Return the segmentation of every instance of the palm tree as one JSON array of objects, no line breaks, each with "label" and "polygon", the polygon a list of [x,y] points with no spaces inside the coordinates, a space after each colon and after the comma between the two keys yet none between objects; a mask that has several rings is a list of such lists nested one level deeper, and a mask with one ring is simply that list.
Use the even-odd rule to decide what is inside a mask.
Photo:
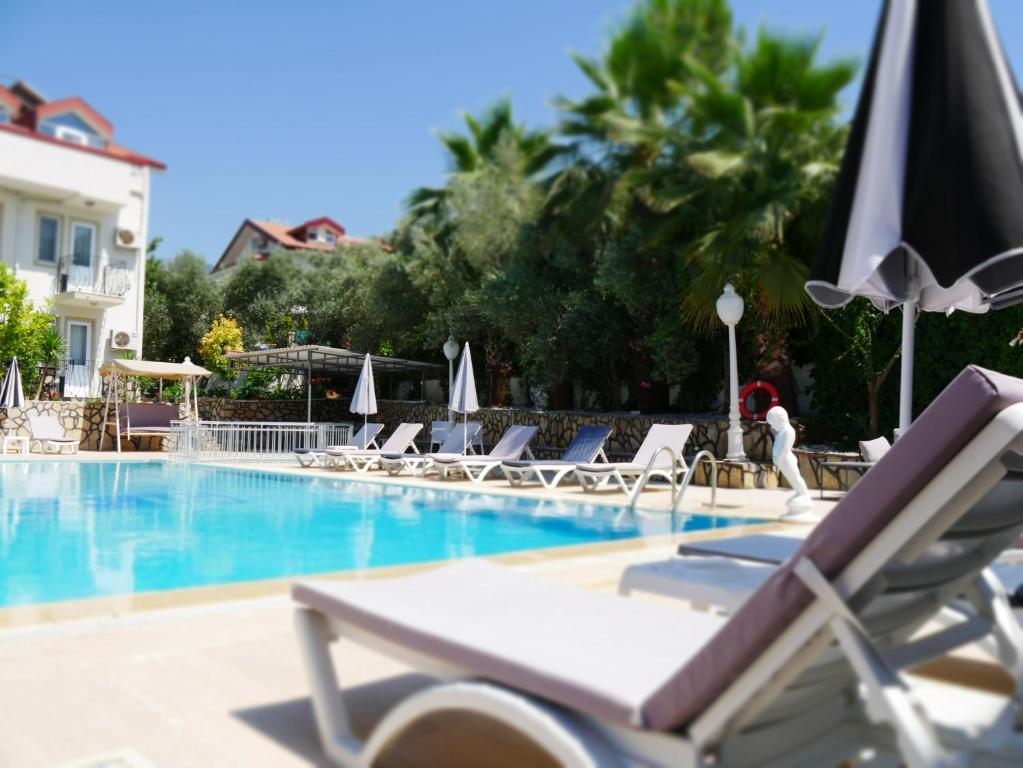
[{"label": "palm tree", "polygon": [[846,130],[839,122],[839,94],[854,78],[857,64],[847,60],[818,65],[820,38],[793,38],[760,31],[751,50],[736,52],[734,66],[722,76],[692,59],[689,64],[699,83],[689,94],[686,118],[667,130],[655,126],[648,131],[666,141],[665,159],[647,171],[633,173],[630,179],[664,216],[656,237],[681,242],[688,283],[682,311],[696,324],[709,325],[715,321],[714,304],[723,284],[731,280],[744,287],[765,325],[780,328],[805,320],[813,306],[803,288],[811,255],[827,212],[831,180],[837,172]]},{"label": "palm tree", "polygon": [[450,182],[452,177],[472,175],[497,165],[512,164],[512,170],[526,177],[534,177],[542,173],[562,151],[562,147],[552,141],[552,131],[528,129],[524,124],[515,122],[510,99],[501,99],[479,117],[466,113],[463,118],[469,133],[443,132],[437,134],[447,150],[449,165],[449,183],[442,187],[421,187],[414,190],[405,201],[413,221],[430,222],[442,228],[446,213],[445,206],[450,197]]},{"label": "palm tree", "polygon": [[820,38],[793,38],[760,30],[751,48],[735,50],[733,64],[722,73],[691,58],[687,64],[695,80],[685,96],[686,112],[668,128],[658,124],[643,126],[651,141],[663,141],[664,155],[651,167],[631,170],[626,180],[661,217],[651,239],[652,246],[678,243],[682,281],[681,311],[688,323],[709,328],[716,326],[715,302],[725,282],[734,282],[751,303],[759,321],[756,345],[758,377],[773,379],[788,404],[794,404],[795,392],[788,341],[788,330],[812,317],[814,306],[803,289],[810,261],[826,216],[833,179],[837,172],[846,130],[839,120],[839,94],[854,78],[857,64],[847,60],[818,64]]},{"label": "palm tree", "polygon": [[643,130],[652,125],[666,125],[676,116],[682,104],[681,96],[692,76],[688,63],[690,58],[701,62],[713,72],[722,72],[730,58],[732,19],[726,0],[645,0],[638,4],[612,36],[608,50],[600,60],[578,55],[573,57],[582,72],[596,89],[596,93],[578,101],[561,97],[554,103],[565,115],[560,127],[563,135],[602,145],[605,150],[623,152],[642,162],[657,156],[656,142],[651,142]]}]

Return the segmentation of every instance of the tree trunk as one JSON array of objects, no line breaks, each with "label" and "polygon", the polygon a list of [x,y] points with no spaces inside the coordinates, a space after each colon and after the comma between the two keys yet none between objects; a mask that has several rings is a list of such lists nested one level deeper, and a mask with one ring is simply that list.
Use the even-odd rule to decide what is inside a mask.
[{"label": "tree trunk", "polygon": [[490,406],[503,407],[509,405],[510,399],[510,366],[500,365],[490,367]]},{"label": "tree trunk", "polygon": [[620,410],[622,405],[621,398],[621,387],[617,369],[613,362],[607,361],[611,397],[610,402],[610,410],[615,411]]},{"label": "tree trunk", "polygon": [[553,410],[571,410],[573,406],[573,387],[571,383],[567,381],[557,383],[551,390],[548,407]]},{"label": "tree trunk", "polygon": [[867,382],[868,402],[868,426],[871,439],[878,437],[880,432],[879,401],[879,393],[881,381],[877,378],[872,378]]},{"label": "tree trunk", "polygon": [[[779,333],[766,332],[758,334],[756,343],[757,361],[757,378],[768,381],[778,389],[780,404],[792,415],[798,414],[798,395],[789,347],[787,334],[783,332]],[[740,381],[740,388],[744,384]]]}]

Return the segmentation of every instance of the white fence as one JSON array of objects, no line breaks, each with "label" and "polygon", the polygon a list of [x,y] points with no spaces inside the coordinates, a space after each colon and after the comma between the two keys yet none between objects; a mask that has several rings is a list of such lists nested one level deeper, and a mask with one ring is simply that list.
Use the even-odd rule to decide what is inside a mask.
[{"label": "white fence", "polygon": [[170,452],[173,458],[185,461],[269,461],[290,460],[292,452],[297,449],[323,449],[328,446],[347,444],[352,433],[352,425],[348,423],[245,422],[186,421],[173,421],[178,440],[173,441]]}]

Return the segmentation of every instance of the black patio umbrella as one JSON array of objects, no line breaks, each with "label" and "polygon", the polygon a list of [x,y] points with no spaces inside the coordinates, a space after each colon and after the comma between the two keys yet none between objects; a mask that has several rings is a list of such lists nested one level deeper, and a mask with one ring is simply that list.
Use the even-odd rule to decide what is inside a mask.
[{"label": "black patio umbrella", "polygon": [[1023,299],[1023,119],[1017,87],[996,32],[986,0],[887,0],[884,4],[824,234],[805,289],[823,307],[838,307],[862,295],[884,310],[904,306],[900,428],[907,428],[911,421],[914,322],[917,310],[982,312]]}]

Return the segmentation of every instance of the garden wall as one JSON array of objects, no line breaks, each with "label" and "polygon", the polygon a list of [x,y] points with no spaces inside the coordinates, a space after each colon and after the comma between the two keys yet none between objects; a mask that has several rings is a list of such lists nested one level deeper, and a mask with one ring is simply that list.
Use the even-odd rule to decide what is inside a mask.
[{"label": "garden wall", "polygon": [[[469,418],[483,422],[485,443],[495,443],[509,426],[516,424],[537,426],[540,430],[535,445],[558,451],[568,445],[581,426],[587,424],[608,424],[614,429],[608,447],[609,453],[619,457],[631,457],[638,448],[651,425],[655,423],[691,423],[695,428],[687,446],[694,451],[708,449],[718,456],[726,455],[728,420],[712,415],[700,416],[681,414],[645,415],[626,413],[594,413],[578,411],[548,411],[530,408],[483,408]],[[377,416],[390,429],[403,422],[423,422],[426,436],[431,421],[447,419],[448,411],[441,405],[420,402],[378,401],[380,411]],[[743,422],[746,455],[753,461],[769,461],[773,443],[768,426],[761,422]]]},{"label": "garden wall", "polygon": [[[639,446],[650,425],[654,423],[693,423],[694,429],[689,445],[695,450],[709,449],[719,456],[725,455],[727,420],[712,416],[693,416],[670,414],[657,416],[622,413],[602,414],[568,411],[547,411],[525,408],[483,408],[471,418],[483,422],[485,443],[494,443],[511,424],[525,424],[540,427],[536,445],[556,452],[565,447],[583,424],[609,424],[614,428],[608,451],[615,456],[631,456]],[[82,449],[98,449],[104,403],[69,400],[65,401],[30,401],[22,408],[0,413],[0,429],[12,428],[24,434],[29,434],[27,414],[56,414],[66,430],[80,438]],[[212,421],[273,421],[300,422],[306,420],[307,404],[305,400],[279,401],[240,401],[223,398],[199,398],[200,418]],[[379,412],[375,418],[384,423],[389,431],[402,422],[424,423],[423,440],[428,437],[431,421],[447,419],[447,408],[423,402],[378,401]],[[772,442],[766,423],[744,422],[746,454],[751,461],[769,461]],[[313,421],[358,422],[362,418],[348,411],[348,401],[317,399],[313,401]],[[161,439],[135,438],[131,450],[160,450]]]},{"label": "garden wall", "polygon": [[[679,414],[643,415],[624,413],[599,414],[569,411],[545,411],[527,408],[483,408],[472,417],[484,423],[484,442],[495,443],[507,427],[513,424],[536,425],[539,429],[534,452],[541,457],[557,455],[568,443],[583,424],[610,424],[614,431],[607,450],[611,459],[631,457],[652,423],[691,423],[695,427],[688,446],[691,451],[710,450],[717,456],[724,456],[727,443],[727,420],[711,415],[697,416]],[[26,435],[30,433],[27,415],[32,414],[56,414],[67,432],[80,438],[82,450],[98,450],[103,414],[103,402],[67,401],[29,401],[23,408],[0,412],[0,429],[12,429]],[[773,441],[768,427],[763,422],[743,422],[747,462],[720,465],[718,475],[720,487],[772,488],[779,486],[779,477],[770,463]],[[199,398],[200,418],[212,421],[306,421],[307,401],[239,401],[221,398]],[[447,419],[446,407],[422,402],[378,401],[379,412],[375,418],[385,423],[388,432],[403,422],[418,422],[425,425],[420,437],[426,441],[431,421]],[[348,410],[348,401],[319,399],[313,401],[313,421],[357,422],[362,419]],[[135,438],[122,441],[122,451],[158,451],[163,448],[164,438]],[[824,478],[826,489],[845,489],[855,482],[857,474],[841,472]],[[819,454],[797,450],[802,473],[811,488],[817,488],[809,458]],[[694,479],[701,485],[708,481],[707,470],[701,470]],[[105,448],[115,448],[114,433],[110,428]],[[852,457],[828,454],[829,458]]]},{"label": "garden wall", "polygon": [[[80,448],[84,450],[99,450],[104,404],[100,402],[77,400],[65,401],[26,401],[24,407],[6,411],[0,410],[0,430],[12,429],[18,434],[31,435],[28,415],[52,415],[57,417],[67,434],[80,440]],[[162,451],[164,438],[137,437],[130,440],[122,439],[122,451]],[[107,450],[116,448],[116,431],[111,427],[108,431],[108,437],[103,447]]]}]

